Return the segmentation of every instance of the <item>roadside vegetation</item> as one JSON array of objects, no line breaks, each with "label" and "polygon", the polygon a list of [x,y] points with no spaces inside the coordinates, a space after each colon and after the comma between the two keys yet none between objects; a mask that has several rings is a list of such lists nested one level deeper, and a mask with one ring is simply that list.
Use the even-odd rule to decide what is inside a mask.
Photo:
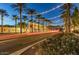
[{"label": "roadside vegetation", "polygon": [[47,38],[47,40],[41,43],[38,50],[41,50],[37,52],[39,53],[37,54],[46,55],[78,55],[79,53],[79,36],[77,36],[71,33],[65,34],[64,33],[62,34],[59,35],[59,34],[55,36],[53,36],[49,38]]}]

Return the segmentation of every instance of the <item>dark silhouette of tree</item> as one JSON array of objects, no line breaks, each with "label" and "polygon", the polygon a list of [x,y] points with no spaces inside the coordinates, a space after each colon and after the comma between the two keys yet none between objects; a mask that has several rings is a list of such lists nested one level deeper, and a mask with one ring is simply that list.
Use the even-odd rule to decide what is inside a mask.
[{"label": "dark silhouette of tree", "polygon": [[22,33],[22,14],[25,10],[26,12],[26,4],[24,3],[16,3],[11,5],[13,9],[14,7],[14,10],[17,10],[19,14],[20,18],[20,33]]},{"label": "dark silhouette of tree", "polygon": [[14,21],[15,21],[15,34],[17,31],[17,24],[18,16],[16,15],[14,15],[12,16]]},{"label": "dark silhouette of tree", "polygon": [[71,32],[71,18],[70,9],[72,8],[72,4],[68,3],[66,3],[60,8],[65,11],[62,13],[64,15],[60,16],[64,19],[65,27],[65,32],[67,33]]},{"label": "dark silhouette of tree", "polygon": [[30,20],[32,24],[32,32],[34,32],[33,26],[34,28],[33,23],[34,23],[33,16],[37,13],[35,9],[28,9],[28,12],[27,13],[31,16],[31,20]]},{"label": "dark silhouette of tree", "polygon": [[6,10],[2,9],[0,9],[1,21],[1,33],[3,33],[3,19],[4,21],[3,17],[5,16],[9,16]]}]

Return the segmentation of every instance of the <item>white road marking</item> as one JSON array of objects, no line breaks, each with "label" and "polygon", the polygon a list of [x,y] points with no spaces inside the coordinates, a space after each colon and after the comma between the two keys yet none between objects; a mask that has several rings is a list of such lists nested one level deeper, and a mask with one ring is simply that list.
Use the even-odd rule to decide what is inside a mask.
[{"label": "white road marking", "polygon": [[0,43],[3,43],[13,41],[17,39],[10,39],[12,40],[8,40],[0,41]]}]

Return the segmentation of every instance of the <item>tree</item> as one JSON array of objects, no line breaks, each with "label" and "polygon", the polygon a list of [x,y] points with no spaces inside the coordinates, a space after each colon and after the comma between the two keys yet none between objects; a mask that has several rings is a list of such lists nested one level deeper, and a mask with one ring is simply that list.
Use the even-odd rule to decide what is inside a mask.
[{"label": "tree", "polygon": [[38,22],[38,32],[40,32],[40,24],[42,17],[42,16],[43,15],[40,14],[36,15],[36,18]]},{"label": "tree", "polygon": [[46,27],[49,27],[52,22],[51,20],[45,19],[44,22],[45,20],[46,24],[45,23]]},{"label": "tree", "polygon": [[68,31],[67,32],[68,28],[67,22],[68,24],[67,19],[67,13],[66,12],[60,17],[64,19],[63,22],[64,20],[64,26],[66,34]]},{"label": "tree", "polygon": [[[26,23],[24,22],[22,22],[22,27],[23,31],[22,32],[24,33],[26,29]],[[20,23],[17,24],[20,25]]]},{"label": "tree", "polygon": [[45,30],[45,17],[40,18],[43,20],[41,20],[43,23],[43,33]]},{"label": "tree", "polygon": [[51,25],[48,25],[47,28],[51,30],[55,27]]},{"label": "tree", "polygon": [[27,16],[23,16],[23,19],[26,24]]},{"label": "tree", "polygon": [[3,17],[5,16],[9,16],[6,10],[2,9],[0,9],[1,21],[1,33],[3,33],[3,19],[4,21]]},{"label": "tree", "polygon": [[24,23],[23,24],[23,28],[26,29],[26,27],[27,23],[26,25],[27,16],[23,16]]},{"label": "tree", "polygon": [[17,24],[18,16],[17,15],[13,15],[13,19],[15,22],[15,34],[17,31]]},{"label": "tree", "polygon": [[26,4],[22,3],[18,3],[10,5],[13,6],[11,7],[15,9],[13,10],[17,10],[19,14],[20,18],[20,33],[22,33],[22,15],[23,11],[26,11],[26,6],[25,8]]},{"label": "tree", "polygon": [[62,13],[64,15],[60,16],[64,19],[66,27],[65,25],[66,28],[66,32],[68,33],[71,32],[71,20],[70,9],[72,8],[72,4],[68,3],[65,3],[62,7],[61,9],[65,11]]},{"label": "tree", "polygon": [[74,27],[74,29],[75,31],[75,27],[79,25],[79,20],[78,9],[76,6],[72,15],[72,24]]},{"label": "tree", "polygon": [[36,10],[34,9],[28,9],[28,12],[27,13],[31,16],[31,20],[30,20],[32,23],[32,32],[34,32],[33,27],[34,27],[33,24],[34,20],[33,22],[33,17],[36,13]]},{"label": "tree", "polygon": [[[49,24],[50,26],[51,21],[45,18],[46,17],[41,17],[41,21],[43,22],[43,33],[46,29],[45,28],[46,25],[46,28]],[[45,23],[46,23],[46,24],[45,25]]]}]

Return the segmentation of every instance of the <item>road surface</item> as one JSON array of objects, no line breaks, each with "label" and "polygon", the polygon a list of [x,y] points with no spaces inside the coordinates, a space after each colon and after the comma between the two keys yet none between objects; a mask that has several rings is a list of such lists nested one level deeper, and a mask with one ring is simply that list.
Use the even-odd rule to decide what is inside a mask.
[{"label": "road surface", "polygon": [[[1,55],[10,54],[23,48],[35,43],[36,42],[37,42],[45,38],[50,37],[53,35],[58,34],[54,32],[55,33],[50,32],[48,33],[36,33],[24,34],[26,33],[22,34],[14,34],[17,36],[12,35],[14,36],[7,37],[10,39],[8,40],[13,40],[11,41],[7,41],[0,43],[0,53]],[[8,39],[6,37],[8,36],[6,35],[7,36],[4,35],[2,36],[6,38],[2,40]],[[12,37],[13,39],[14,40],[11,39]],[[23,35],[24,35],[24,36],[23,37]],[[0,40],[0,42],[1,42],[1,41]]]}]

